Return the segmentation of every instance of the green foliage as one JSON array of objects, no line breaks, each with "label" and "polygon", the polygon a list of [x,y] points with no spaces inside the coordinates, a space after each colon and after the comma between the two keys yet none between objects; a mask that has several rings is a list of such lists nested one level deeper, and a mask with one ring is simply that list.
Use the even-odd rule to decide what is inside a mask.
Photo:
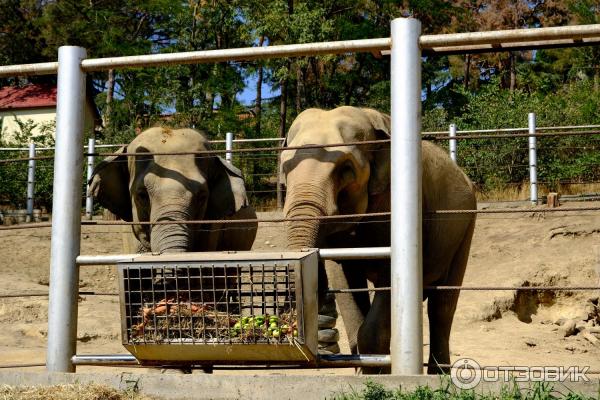
[{"label": "green foliage", "polygon": [[[365,0],[285,0],[257,1],[239,0],[189,1],[150,0],[62,1],[0,0],[0,64],[22,63],[55,60],[59,45],[78,45],[87,48],[88,58],[220,49],[241,47],[388,37],[391,19],[409,15],[420,19],[425,34],[491,30],[557,25],[598,23],[600,15],[596,0],[495,1],[485,0],[410,0],[401,2]],[[390,105],[390,57],[361,53],[263,60],[165,66],[156,68],[124,69],[89,74],[90,84],[105,125],[98,139],[105,143],[127,143],[145,128],[159,124],[177,127],[194,127],[202,130],[212,139],[223,139],[228,130],[238,138],[283,136],[295,116],[308,107],[331,108],[342,105],[368,106],[389,113]],[[447,130],[451,121],[463,129],[525,127],[528,112],[536,112],[539,126],[600,123],[600,48],[592,47],[424,58],[422,72],[423,130]],[[510,140],[500,139],[463,140],[459,142],[459,163],[484,191],[527,181],[527,138]],[[539,179],[552,186],[561,181],[598,181],[597,136],[538,139]],[[276,171],[276,159],[271,154],[234,159],[247,175],[250,190],[268,197],[274,188],[273,178],[265,175]],[[238,97],[260,68],[275,96],[254,105],[242,104]],[[12,84],[50,77],[1,80]]]},{"label": "green foliage", "polygon": [[593,400],[598,398],[572,392],[562,393],[554,388],[552,384],[541,382],[535,382],[530,388],[520,389],[515,383],[502,386],[498,393],[486,392],[477,392],[473,390],[462,390],[454,387],[446,378],[442,378],[442,385],[437,389],[433,389],[427,386],[420,386],[413,390],[398,389],[394,390],[386,389],[383,385],[370,380],[366,381],[364,387],[361,391],[352,390],[348,393],[336,394],[332,399],[339,400],[557,400],[561,399],[568,400]]},{"label": "green foliage", "polygon": [[[0,164],[0,205],[15,209],[26,207],[28,163],[26,160]],[[24,121],[14,118],[20,128],[14,132],[3,132],[0,136],[0,147],[28,147],[29,143],[34,143],[39,147],[47,147],[55,145],[52,134],[55,130],[55,121],[39,124],[29,119]],[[47,160],[36,160],[35,181],[34,207],[43,207],[49,210],[52,204],[53,170],[53,159]],[[1,151],[0,160],[26,158],[29,153],[21,151]],[[52,151],[37,151],[36,156],[54,155]]]}]

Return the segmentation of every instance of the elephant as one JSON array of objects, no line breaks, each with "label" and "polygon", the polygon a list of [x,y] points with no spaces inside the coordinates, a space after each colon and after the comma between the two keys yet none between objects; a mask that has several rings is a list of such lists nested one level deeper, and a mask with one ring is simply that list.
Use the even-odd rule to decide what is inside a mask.
[{"label": "elephant", "polygon": [[[288,131],[287,146],[305,148],[284,150],[281,155],[281,170],[287,191],[284,207],[285,219],[297,219],[285,223],[289,248],[317,247],[322,248],[390,246],[390,219],[379,216],[369,217],[348,217],[341,220],[317,220],[311,217],[390,212],[390,142],[360,145],[355,143],[391,138],[390,116],[372,109],[343,106],[330,110],[308,109],[299,114]],[[441,148],[425,140],[422,144],[423,285],[461,285],[465,271],[475,224],[475,214],[433,215],[430,211],[447,209],[476,210],[474,186],[462,171]],[[390,354],[390,291],[375,291],[371,296],[364,292],[338,293],[335,298],[343,320],[352,352],[366,354]],[[326,290],[329,285],[339,288],[366,288],[368,280],[376,287],[390,287],[390,264],[387,260],[350,260],[337,264],[319,265],[319,314],[326,314],[323,309],[332,309]],[[459,291],[424,291],[430,328],[430,348],[428,373],[442,373],[450,371],[445,365],[450,363],[449,337]],[[390,369],[363,368],[362,373],[383,373]],[[311,145],[345,143],[345,146],[317,148]]]},{"label": "elephant", "polygon": [[[153,155],[148,153],[190,152],[211,150],[205,134],[192,129],[172,129],[164,127],[153,127],[142,132],[126,146],[117,151],[120,155],[108,157],[97,165],[89,182],[89,191],[101,205],[125,221],[149,221],[153,222],[183,220],[256,219],[255,211],[248,201],[241,171],[221,158],[213,155]],[[150,252],[157,253],[199,251],[250,250],[257,232],[257,222],[245,222],[237,224],[216,223],[197,225],[185,224],[133,225],[131,239],[126,247],[128,252]]]}]

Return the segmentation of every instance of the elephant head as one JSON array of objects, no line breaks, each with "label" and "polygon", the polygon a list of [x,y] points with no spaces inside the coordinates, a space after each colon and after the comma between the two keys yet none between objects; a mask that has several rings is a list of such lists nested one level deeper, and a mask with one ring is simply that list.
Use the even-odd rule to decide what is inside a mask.
[{"label": "elephant head", "polygon": [[[282,151],[281,166],[286,182],[287,190],[284,212],[287,218],[316,217],[382,211],[389,211],[389,180],[390,170],[389,143],[360,145],[359,142],[390,138],[390,120],[389,116],[371,109],[344,106],[331,110],[309,109],[301,113],[295,120],[289,130],[287,140],[288,147],[328,144],[348,143],[344,146],[319,148],[293,149]],[[296,221],[287,224],[288,245],[292,248],[311,247],[320,247],[329,235],[352,228],[351,222],[324,224],[314,220]]]},{"label": "elephant head", "polygon": [[[125,221],[147,221],[154,222],[184,220],[222,219],[232,215],[248,204],[241,172],[219,157],[193,154],[177,155],[153,155],[148,153],[189,152],[210,150],[209,145],[205,136],[199,132],[191,129],[158,128],[149,129],[141,133],[127,146],[120,149],[118,153],[132,153],[107,158],[97,166],[90,181],[90,192],[100,204]],[[133,232],[140,244],[140,250],[160,253],[211,250],[206,234],[188,224],[164,224],[160,225],[133,225]]]}]

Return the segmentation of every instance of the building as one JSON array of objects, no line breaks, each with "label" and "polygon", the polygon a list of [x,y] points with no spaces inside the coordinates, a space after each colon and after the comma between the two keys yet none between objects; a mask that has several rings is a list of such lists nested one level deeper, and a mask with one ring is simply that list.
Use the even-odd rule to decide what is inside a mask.
[{"label": "building", "polygon": [[[14,86],[7,86],[0,89],[0,141],[9,144],[16,141],[16,136],[23,133],[17,120],[31,128],[32,136],[48,133],[55,137],[56,104],[57,94],[56,85],[44,84],[30,84],[22,87]],[[86,134],[91,134],[100,124],[99,114],[91,96],[87,96],[85,107],[85,115],[84,128]]]}]

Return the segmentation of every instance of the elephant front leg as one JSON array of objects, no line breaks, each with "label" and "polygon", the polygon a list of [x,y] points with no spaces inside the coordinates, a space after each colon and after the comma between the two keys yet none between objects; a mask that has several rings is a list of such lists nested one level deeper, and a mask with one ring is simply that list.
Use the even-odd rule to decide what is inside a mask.
[{"label": "elephant front leg", "polygon": [[[391,311],[391,295],[390,291],[376,291],[373,297],[373,301],[364,321],[358,332],[358,350],[360,354],[389,354],[390,350],[391,322],[390,323]],[[364,374],[390,374],[391,368],[387,367],[383,368],[379,367],[365,367],[360,370]],[[375,287],[386,287],[390,285],[389,273],[384,272],[373,281]]]},{"label": "elephant front leg", "polygon": [[322,260],[319,264],[319,283],[318,294],[319,298],[318,330],[318,350],[319,354],[336,354],[340,352],[339,343],[339,331],[335,328],[338,315],[335,300],[335,295],[327,292],[329,283],[325,270],[325,266]]}]

